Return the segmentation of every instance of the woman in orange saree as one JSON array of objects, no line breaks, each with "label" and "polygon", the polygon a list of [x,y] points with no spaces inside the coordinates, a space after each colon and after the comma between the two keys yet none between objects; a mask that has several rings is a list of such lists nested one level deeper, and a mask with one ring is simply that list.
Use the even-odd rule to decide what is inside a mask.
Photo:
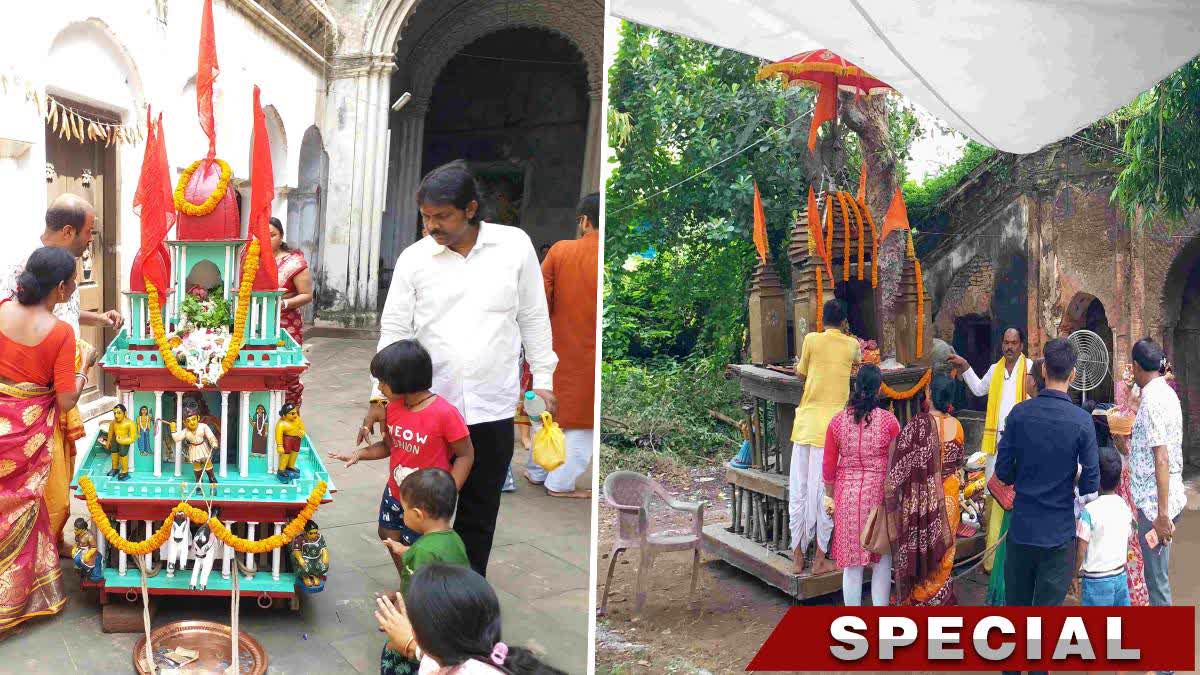
[{"label": "woman in orange saree", "polygon": [[957,604],[951,578],[955,559],[956,535],[961,515],[959,506],[960,470],[964,459],[963,428],[952,415],[953,381],[942,375],[934,377],[931,384],[933,406],[930,412],[917,415],[906,427],[898,440],[893,466],[889,474],[885,504],[888,509],[889,533],[892,537],[897,605],[943,606]]},{"label": "woman in orange saree", "polygon": [[75,368],[75,340],[73,328],[53,316],[51,309],[74,291],[75,260],[66,250],[46,247],[34,252],[21,276],[16,301],[0,301],[0,634],[30,618],[58,613],[66,602],[59,564],[56,537],[51,528],[45,493],[53,455],[64,453],[64,427],[59,411],[73,409],[78,400],[80,387]]}]

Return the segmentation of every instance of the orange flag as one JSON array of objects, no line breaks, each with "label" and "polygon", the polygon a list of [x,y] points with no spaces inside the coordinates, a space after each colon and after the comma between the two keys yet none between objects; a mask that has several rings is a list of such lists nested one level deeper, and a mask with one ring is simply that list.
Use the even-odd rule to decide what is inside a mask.
[{"label": "orange flag", "polygon": [[209,141],[209,150],[206,158],[211,161],[215,156],[216,129],[213,108],[213,85],[219,71],[216,50],[212,11],[212,0],[205,0],[202,15],[196,82],[197,110],[200,124]]},{"label": "orange flag", "polygon": [[894,230],[908,230],[910,226],[905,205],[900,187],[897,187],[884,219],[880,240],[881,243],[885,241],[889,233]]},{"label": "orange flag", "polygon": [[755,181],[754,186],[755,190],[754,197],[754,208],[753,239],[760,258],[764,264],[767,260],[767,235],[766,230],[765,215],[757,182]]},{"label": "orange flag", "polygon": [[867,169],[864,155],[861,166],[859,183],[856,200],[865,205],[866,189]]},{"label": "orange flag", "polygon": [[825,246],[825,241],[814,191],[811,185],[809,186],[807,211],[809,227],[809,236],[814,239],[814,244],[818,257],[824,262],[827,273],[831,282],[833,278],[830,258]]},{"label": "orange flag", "polygon": [[269,139],[266,127],[265,116],[260,103],[260,91],[257,85],[253,88],[253,120],[250,209],[248,230],[250,237],[259,242],[259,265],[252,290],[274,291],[279,289],[277,268],[271,246],[269,227],[272,202],[275,196],[273,181],[273,172]]},{"label": "orange flag", "polygon": [[810,152],[814,151],[817,140],[817,131],[824,122],[834,119],[836,115],[837,93],[837,88],[821,85],[813,114],[808,141],[808,147]]}]

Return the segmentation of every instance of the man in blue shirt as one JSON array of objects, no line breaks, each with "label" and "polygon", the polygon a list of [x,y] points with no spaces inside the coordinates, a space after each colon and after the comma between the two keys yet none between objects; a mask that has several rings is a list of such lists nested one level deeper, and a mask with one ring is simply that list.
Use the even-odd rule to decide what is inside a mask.
[{"label": "man in blue shirt", "polygon": [[1065,598],[1074,571],[1075,531],[1074,500],[1076,474],[1080,495],[1095,492],[1099,487],[1098,449],[1093,423],[1089,414],[1071,402],[1067,388],[1075,374],[1076,352],[1065,339],[1055,339],[1046,344],[1043,351],[1043,370],[1046,386],[1037,397],[1016,405],[1006,420],[1006,430],[997,449],[996,476],[1016,489],[1007,543],[1007,558],[1005,562],[1006,604],[1010,606],[1059,606]]}]

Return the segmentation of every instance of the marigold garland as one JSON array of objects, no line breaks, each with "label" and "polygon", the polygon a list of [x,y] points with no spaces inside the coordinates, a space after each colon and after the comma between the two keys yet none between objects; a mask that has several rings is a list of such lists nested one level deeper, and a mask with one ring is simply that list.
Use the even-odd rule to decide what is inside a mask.
[{"label": "marigold garland", "polygon": [[855,199],[849,198],[847,200],[854,215],[855,221],[857,225],[858,238],[859,242],[858,247],[858,267],[857,280],[861,282],[864,278],[864,248],[865,242],[863,216]]},{"label": "marigold garland", "polygon": [[[843,280],[847,282],[850,280],[850,242],[851,236],[849,216],[845,201],[845,192],[837,192],[837,197],[843,220],[844,228],[843,267]],[[860,254],[860,266],[861,264],[861,252]]]},{"label": "marigold garland", "polygon": [[169,538],[173,519],[176,513],[183,513],[196,525],[208,524],[214,536],[240,553],[266,553],[286,545],[302,533],[305,525],[316,512],[327,489],[327,485],[323,480],[317,483],[300,512],[283,529],[282,533],[261,540],[253,541],[235,536],[218,518],[210,517],[207,512],[183,502],[176,505],[164,519],[162,527],[145,541],[131,542],[123,538],[114,528],[100,505],[95,492],[95,487],[90,478],[85,476],[80,479],[79,485],[85,496],[87,507],[97,528],[114,547],[129,555],[146,555],[159,549]]},{"label": "marigold garland", "polygon": [[923,338],[924,306],[923,297],[924,293],[923,284],[923,277],[920,263],[915,253],[914,238],[910,231],[907,236],[907,252],[914,265],[917,297],[917,318],[915,355],[919,360],[923,355]]},{"label": "marigold garland", "polygon": [[[824,216],[825,222],[825,234],[826,238],[825,251],[830,261],[832,260],[833,248],[832,250],[833,236],[833,221],[832,196],[827,194],[826,197],[826,207]],[[831,277],[831,282],[834,280]]]},{"label": "marigold garland", "polygon": [[[228,349],[222,363],[222,375],[232,368],[244,343],[245,327],[247,322],[253,284],[259,266],[260,248],[258,240],[254,239],[250,244],[242,269],[238,295],[238,308],[235,315],[234,330]],[[198,380],[196,375],[180,366],[166,338],[159,299],[158,290],[147,277],[145,282],[148,298],[152,334],[167,369],[178,379],[187,384],[197,384]]]},{"label": "marigold garland", "polygon": [[863,199],[859,203],[866,218],[871,231],[872,239],[872,257],[871,282],[872,288],[876,288],[878,284],[878,234],[870,210]]},{"label": "marigold garland", "polygon": [[823,284],[820,264],[814,267],[816,286],[816,319],[815,323],[817,332],[823,332]]},{"label": "marigold garland", "polygon": [[174,193],[174,204],[177,211],[192,217],[202,217],[211,214],[226,194],[232,173],[229,164],[220,159],[214,159],[219,168],[219,179],[216,187],[206,200],[199,204],[194,204],[188,201],[185,193],[194,173],[207,159],[195,161],[181,175]]},{"label": "marigold garland", "polygon": [[923,389],[928,386],[931,380],[932,373],[932,369],[927,369],[915,385],[911,388],[902,392],[899,392],[891,388],[886,382],[881,382],[880,391],[885,397],[894,401],[910,399]]}]

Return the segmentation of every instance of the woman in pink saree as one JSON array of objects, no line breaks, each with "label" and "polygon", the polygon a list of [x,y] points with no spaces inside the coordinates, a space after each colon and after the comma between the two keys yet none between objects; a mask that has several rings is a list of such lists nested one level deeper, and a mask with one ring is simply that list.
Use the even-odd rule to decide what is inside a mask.
[{"label": "woman in pink saree", "polygon": [[59,613],[66,601],[59,565],[56,537],[52,534],[44,495],[53,455],[64,452],[64,430],[59,411],[71,410],[77,403],[82,384],[76,376],[75,361],[76,342],[73,328],[53,315],[54,306],[70,297],[75,287],[75,259],[64,249],[46,247],[34,251],[20,277],[16,300],[0,301],[0,633],[34,617]]},{"label": "woman in pink saree", "polygon": [[[279,287],[284,293],[281,311],[281,327],[289,333],[298,344],[303,344],[303,316],[300,309],[313,301],[313,291],[311,273],[307,262],[302,252],[289,246],[284,240],[283,224],[276,218],[271,218],[269,222],[272,247],[277,266]],[[304,388],[298,376],[288,378],[286,401],[300,407]]]}]

